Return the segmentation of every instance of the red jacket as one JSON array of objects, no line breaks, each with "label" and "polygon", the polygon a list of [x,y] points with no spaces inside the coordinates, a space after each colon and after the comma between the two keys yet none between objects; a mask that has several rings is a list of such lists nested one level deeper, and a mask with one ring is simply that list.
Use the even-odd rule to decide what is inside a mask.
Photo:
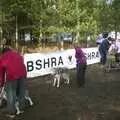
[{"label": "red jacket", "polygon": [[4,72],[6,72],[6,81],[12,81],[18,79],[22,77],[26,77],[27,75],[26,67],[25,66],[23,57],[17,52],[11,50],[6,52],[1,56],[0,61],[0,84],[3,85],[4,81]]},{"label": "red jacket", "polygon": [[85,54],[80,47],[76,47],[78,48],[75,48],[75,52],[76,62],[78,64],[86,64],[87,62],[87,60]]}]

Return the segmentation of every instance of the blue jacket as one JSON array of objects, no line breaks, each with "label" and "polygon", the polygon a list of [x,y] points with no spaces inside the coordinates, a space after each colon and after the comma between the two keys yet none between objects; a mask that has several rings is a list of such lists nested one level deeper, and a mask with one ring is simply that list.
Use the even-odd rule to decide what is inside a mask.
[{"label": "blue jacket", "polygon": [[110,47],[110,44],[108,40],[106,39],[104,40],[103,41],[100,45],[99,47],[99,51],[106,55],[107,55],[109,47]]}]

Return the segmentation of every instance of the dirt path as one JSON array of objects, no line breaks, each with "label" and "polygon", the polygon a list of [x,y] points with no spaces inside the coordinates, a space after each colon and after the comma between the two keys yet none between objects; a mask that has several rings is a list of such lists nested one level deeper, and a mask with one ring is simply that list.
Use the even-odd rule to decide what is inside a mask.
[{"label": "dirt path", "polygon": [[[62,85],[61,88],[55,88],[50,84],[46,84],[46,80],[48,82],[49,78],[47,76],[45,77],[40,77],[35,79],[30,82],[30,90],[31,96],[35,104],[33,107],[26,109],[25,113],[15,118],[15,120],[120,120],[120,71],[115,72],[105,73],[100,69],[98,65],[93,65],[88,67],[86,75],[86,84],[85,88],[77,88],[76,85],[75,74],[75,70],[71,70],[71,84],[70,86],[66,85]],[[0,120],[8,120],[7,118],[0,114]]]}]

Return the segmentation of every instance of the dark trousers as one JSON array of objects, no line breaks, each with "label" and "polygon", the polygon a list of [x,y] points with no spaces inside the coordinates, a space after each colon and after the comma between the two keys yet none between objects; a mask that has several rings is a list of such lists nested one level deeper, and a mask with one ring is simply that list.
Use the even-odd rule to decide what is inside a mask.
[{"label": "dark trousers", "polygon": [[87,65],[85,64],[77,64],[77,76],[76,74],[77,79],[77,83],[78,87],[84,85],[85,83],[85,74]]},{"label": "dark trousers", "polygon": [[99,49],[100,55],[101,55],[101,59],[100,62],[104,65],[105,64],[107,60],[107,56],[103,51]]}]

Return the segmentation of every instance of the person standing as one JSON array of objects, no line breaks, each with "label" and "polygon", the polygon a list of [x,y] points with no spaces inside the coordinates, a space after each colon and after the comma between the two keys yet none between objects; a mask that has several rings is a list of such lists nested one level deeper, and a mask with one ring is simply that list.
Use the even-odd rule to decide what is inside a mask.
[{"label": "person standing", "polygon": [[[7,113],[8,111],[7,115],[12,118],[15,117],[16,112],[15,105],[16,100],[17,98],[20,104],[21,109],[23,109],[25,104],[25,99],[26,83],[26,77],[27,73],[26,68],[24,64],[24,60],[22,56],[16,51],[12,50],[11,49],[6,47],[7,48],[3,48],[3,50],[0,60],[0,84],[2,87],[5,83],[5,87],[7,95]],[[6,81],[6,83],[3,82]]]},{"label": "person standing", "polygon": [[116,54],[115,55],[115,59],[118,64],[120,63],[120,39],[118,39],[115,44],[117,47],[118,48]]},{"label": "person standing", "polygon": [[106,33],[103,33],[102,37],[103,35],[103,39],[100,45],[99,46],[99,50],[101,58],[100,61],[102,65],[105,65],[107,60],[107,58],[108,50],[111,44],[110,41],[111,41],[111,37],[110,37],[108,32],[104,32]]},{"label": "person standing", "polygon": [[84,87],[85,83],[85,74],[87,66],[87,63],[85,54],[82,50],[80,45],[78,44],[80,43],[74,43],[75,52],[76,64],[77,74],[76,72],[77,82],[78,87]]},{"label": "person standing", "polygon": [[102,65],[105,65],[106,64],[108,51],[111,44],[110,41],[111,41],[111,37],[107,38],[105,38],[105,40],[101,43],[99,47],[99,51],[101,56],[101,61]]}]

